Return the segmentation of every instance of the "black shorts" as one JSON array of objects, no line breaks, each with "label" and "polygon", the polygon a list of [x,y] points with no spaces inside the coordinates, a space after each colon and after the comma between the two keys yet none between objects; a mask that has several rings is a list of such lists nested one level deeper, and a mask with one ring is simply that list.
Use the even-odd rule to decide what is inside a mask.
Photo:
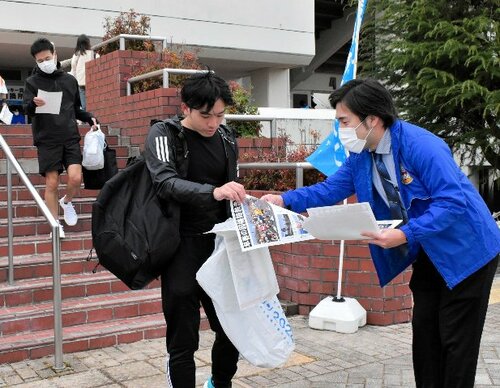
[{"label": "black shorts", "polygon": [[47,144],[40,144],[37,146],[39,169],[39,173],[44,177],[46,172],[57,171],[60,175],[69,165],[82,163],[82,156],[79,142],[68,144],[59,144],[55,145]]}]

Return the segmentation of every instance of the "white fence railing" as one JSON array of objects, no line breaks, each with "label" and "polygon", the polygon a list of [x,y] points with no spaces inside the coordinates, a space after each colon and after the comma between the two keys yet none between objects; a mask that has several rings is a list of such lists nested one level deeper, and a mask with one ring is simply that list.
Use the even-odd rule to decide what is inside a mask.
[{"label": "white fence railing", "polygon": [[162,49],[167,48],[167,37],[155,36],[137,35],[125,34],[121,34],[106,40],[93,46],[92,45],[92,50],[96,50],[102,47],[119,40],[119,50],[125,50],[125,41],[127,40],[160,41],[162,42]]},{"label": "white fence railing", "polygon": [[304,169],[315,169],[309,162],[252,162],[250,163],[239,163],[238,166],[239,169],[271,169],[275,170],[290,169],[295,169],[296,173],[296,188],[304,187],[303,186]]},{"label": "white fence railing", "polygon": [[146,79],[155,77],[162,76],[162,88],[169,88],[169,74],[177,74],[186,75],[206,73],[209,70],[185,69],[165,68],[146,73],[136,76],[132,77],[127,80],[127,96],[132,95],[132,83]]}]

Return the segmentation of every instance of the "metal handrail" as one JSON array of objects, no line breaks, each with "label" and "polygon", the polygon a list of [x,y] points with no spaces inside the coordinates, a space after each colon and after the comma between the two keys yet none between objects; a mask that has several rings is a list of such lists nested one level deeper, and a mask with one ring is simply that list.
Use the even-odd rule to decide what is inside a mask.
[{"label": "metal handrail", "polygon": [[[303,187],[303,177],[305,169],[315,169],[309,162],[250,162],[246,163],[238,163],[238,169],[296,169],[296,188]],[[271,133],[270,135],[271,139],[276,136],[276,129],[277,117],[271,116],[236,114],[225,114],[225,121],[267,121],[271,123]]]},{"label": "metal handrail", "polygon": [[[315,169],[309,162],[250,162],[246,163],[238,163],[238,169],[296,169],[296,188],[303,187],[303,177],[305,169]],[[271,123],[270,139],[276,137],[276,129],[277,117],[271,116],[236,114],[225,114],[225,121],[267,121]]]},{"label": "metal handrail", "polygon": [[162,78],[162,88],[169,88],[169,74],[183,74],[187,75],[207,73],[210,70],[188,69],[182,69],[166,68],[161,69],[146,73],[136,76],[132,77],[127,80],[127,96],[131,96],[131,83],[135,82],[149,78],[159,77],[161,74]]},{"label": "metal handrail", "polygon": [[125,50],[125,39],[134,40],[143,40],[158,41],[162,41],[162,48],[165,49],[167,48],[167,37],[155,36],[136,35],[128,34],[120,34],[97,44],[92,46],[91,49],[95,51],[99,48],[104,46],[117,40],[119,40],[119,50]]},{"label": "metal handrail", "polygon": [[309,162],[250,162],[248,163],[239,163],[238,166],[239,169],[296,169],[296,188],[303,187],[303,175],[305,169],[315,169]]},{"label": "metal handrail", "polygon": [[59,370],[64,370],[63,359],[62,332],[61,272],[60,263],[60,245],[59,224],[56,220],[14,156],[10,148],[0,133],[0,145],[4,152],[6,157],[7,189],[8,235],[8,281],[9,285],[14,285],[13,241],[12,202],[12,166],[13,166],[35,201],[52,228],[52,250],[53,272],[53,288],[54,298],[53,302],[54,314],[54,334],[55,364],[54,369]]}]

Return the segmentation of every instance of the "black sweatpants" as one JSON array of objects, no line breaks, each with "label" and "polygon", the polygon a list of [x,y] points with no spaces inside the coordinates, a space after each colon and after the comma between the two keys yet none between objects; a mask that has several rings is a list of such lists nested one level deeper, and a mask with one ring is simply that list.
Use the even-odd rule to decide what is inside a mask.
[{"label": "black sweatpants", "polygon": [[236,372],[239,355],[237,350],[225,334],[221,327],[212,302],[210,298],[202,289],[196,281],[196,272],[211,254],[214,248],[215,235],[211,234],[197,236],[182,237],[180,246],[172,261],[161,278],[163,311],[167,325],[167,350],[169,354],[167,377],[174,388],[195,388],[195,369],[194,354],[199,345],[200,307],[200,301],[209,321],[211,329],[217,334],[212,349],[212,379],[216,388],[223,387],[231,387],[231,380]]},{"label": "black sweatpants", "polygon": [[498,256],[450,290],[426,254],[422,252],[415,263],[410,284],[413,295],[414,303],[412,324],[413,328],[413,362],[416,384],[417,388],[472,388],[474,384],[481,337],[487,309],[490,292],[498,261]]}]

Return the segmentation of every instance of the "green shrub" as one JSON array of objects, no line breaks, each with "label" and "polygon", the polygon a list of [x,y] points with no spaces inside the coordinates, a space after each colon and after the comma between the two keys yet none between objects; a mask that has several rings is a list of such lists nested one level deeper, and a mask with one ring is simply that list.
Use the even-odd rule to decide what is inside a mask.
[{"label": "green shrub", "polygon": [[[234,102],[234,105],[228,107],[226,113],[231,114],[242,114],[253,115],[258,114],[258,108],[253,103],[251,95],[251,89],[246,89],[235,81],[230,81],[229,86],[231,90]],[[238,137],[256,137],[260,135],[261,126],[260,122],[250,121],[233,121],[227,120],[232,129],[235,130]]]},{"label": "green shrub", "polygon": [[[105,32],[103,38],[104,41],[121,34],[142,35],[150,35],[150,17],[140,14],[131,9],[127,12],[121,12],[116,18],[106,17],[103,26]],[[155,47],[153,41],[133,40],[127,40],[125,42],[126,49],[138,51],[154,51]],[[119,42],[115,41],[104,46],[98,49],[97,52],[102,55],[115,51],[119,49]]]},{"label": "green shrub", "polygon": [[[160,53],[148,53],[148,58],[142,60],[137,64],[132,66],[131,77],[143,74],[165,68],[194,69],[201,69],[202,67],[198,59],[197,52],[188,50],[182,45],[171,45],[170,48],[165,49]],[[161,88],[163,85],[161,76],[156,77],[134,82],[132,86],[134,93]],[[185,79],[189,75],[181,75],[169,74],[169,87],[180,87]]]}]

